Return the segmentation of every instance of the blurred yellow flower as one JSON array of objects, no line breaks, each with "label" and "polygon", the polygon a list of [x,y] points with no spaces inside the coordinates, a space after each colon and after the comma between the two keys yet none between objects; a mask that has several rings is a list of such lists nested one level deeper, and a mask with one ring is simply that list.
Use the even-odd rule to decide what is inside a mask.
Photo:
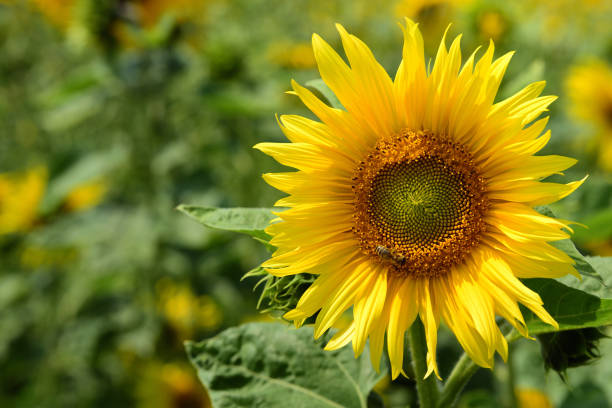
[{"label": "blurred yellow flower", "polygon": [[577,65],[572,68],[566,79],[565,85],[571,103],[570,110],[578,118],[594,125],[596,135],[599,145],[599,157],[600,165],[608,171],[612,171],[612,68],[603,61],[594,59]]},{"label": "blurred yellow flower", "polygon": [[134,3],[142,26],[149,28],[158,24],[165,15],[170,15],[175,18],[177,22],[183,22],[187,20],[195,21],[200,20],[205,15],[205,11],[208,1],[202,0],[136,0]]},{"label": "blurred yellow flower", "polygon": [[268,55],[269,60],[278,65],[285,68],[298,69],[310,69],[316,66],[315,58],[310,43],[303,43],[293,44],[285,42],[280,42],[275,44],[274,44],[269,48]]},{"label": "blurred yellow flower", "polygon": [[211,297],[206,295],[196,296],[193,292],[187,285],[174,283],[170,278],[163,278],[157,283],[156,288],[159,295],[159,308],[161,312],[167,320],[169,325],[173,328],[182,339],[190,338],[197,329],[203,329],[211,331],[217,329],[222,322],[223,317],[221,309]]},{"label": "blurred yellow flower", "polygon": [[607,20],[603,19],[600,22],[596,20],[612,11],[612,2],[605,0],[582,0],[578,2],[574,0],[537,0],[533,1],[517,2],[518,5],[525,7],[525,12],[529,15],[537,15],[538,24],[540,25],[540,37],[544,42],[553,43],[558,43],[567,40],[567,34],[574,36],[578,32],[594,37],[601,35],[608,35],[609,31]]},{"label": "blurred yellow flower", "polygon": [[163,363],[153,361],[146,364],[143,368],[139,370],[139,381],[137,385],[136,394],[138,398],[137,406],[145,408],[182,408],[186,407],[211,408],[212,405],[205,388],[201,385],[196,376],[194,369],[185,364],[175,363]]},{"label": "blurred yellow flower", "polygon": [[534,388],[517,388],[515,392],[517,399],[518,404],[518,408],[553,408],[553,406],[546,394],[539,390]]},{"label": "blurred yellow flower", "polygon": [[22,265],[27,268],[31,268],[57,266],[63,266],[74,262],[78,256],[77,250],[73,248],[47,248],[35,246],[30,246],[23,249],[20,256],[20,260]]},{"label": "blurred yellow flower", "polygon": [[35,167],[24,172],[18,173],[6,173],[0,174],[0,234],[20,232],[27,230],[33,225],[37,217],[39,205],[41,201],[46,187],[47,179],[47,170],[43,167]]},{"label": "blurred yellow flower", "polygon": [[87,183],[77,187],[69,193],[64,202],[64,208],[68,211],[73,212],[86,210],[99,204],[108,190],[108,186],[106,182],[102,181],[96,181]]},{"label": "blurred yellow flower", "polygon": [[429,17],[428,15],[437,13],[439,9],[446,7],[451,8],[465,7],[474,1],[472,0],[399,0],[395,5],[394,11],[397,17],[409,17],[418,20]]},{"label": "blurred yellow flower", "polygon": [[419,24],[419,28],[423,34],[425,49],[429,51],[435,51],[437,44],[436,40],[455,19],[456,13],[462,8],[466,7],[471,4],[474,0],[397,0],[393,9],[395,16],[399,18],[408,17],[412,19]]},{"label": "blurred yellow flower", "polygon": [[500,12],[494,11],[484,11],[480,16],[478,20],[478,25],[479,31],[482,37],[486,39],[491,39],[496,42],[503,36],[507,29],[507,24],[506,20]]},{"label": "blurred yellow flower", "polygon": [[75,0],[33,0],[34,5],[36,6],[46,19],[59,28],[65,30],[69,27],[72,21],[72,15],[75,4]]}]

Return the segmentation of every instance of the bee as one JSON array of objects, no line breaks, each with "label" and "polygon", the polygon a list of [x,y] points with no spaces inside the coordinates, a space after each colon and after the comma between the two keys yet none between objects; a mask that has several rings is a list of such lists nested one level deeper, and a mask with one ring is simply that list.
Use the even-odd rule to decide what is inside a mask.
[{"label": "bee", "polygon": [[383,260],[388,261],[392,263],[396,266],[402,266],[405,264],[406,260],[405,256],[398,254],[393,250],[379,244],[375,249],[376,254]]}]

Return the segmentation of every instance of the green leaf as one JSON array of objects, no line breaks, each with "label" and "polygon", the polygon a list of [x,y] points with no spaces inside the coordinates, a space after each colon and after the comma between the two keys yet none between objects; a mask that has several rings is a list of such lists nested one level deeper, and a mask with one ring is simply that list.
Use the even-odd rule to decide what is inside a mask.
[{"label": "green leaf", "polygon": [[66,196],[76,188],[84,184],[102,179],[109,175],[114,170],[127,160],[127,151],[119,147],[115,147],[108,150],[91,154],[79,160],[58,176],[53,178],[49,185],[41,206],[41,213],[47,214],[57,209],[62,203]]},{"label": "green leaf", "polygon": [[581,222],[589,228],[583,228],[577,229],[574,238],[577,242],[585,243],[583,242],[594,242],[603,241],[612,238],[612,208],[606,208],[606,209],[586,218]]},{"label": "green leaf", "polygon": [[599,283],[599,285],[603,285],[603,279],[601,275],[593,267],[587,260],[578,250],[571,239],[567,239],[559,241],[554,241],[549,244],[561,250],[571,257],[575,262],[574,266],[580,275],[596,279]]},{"label": "green leaf", "polygon": [[[598,280],[603,285],[603,279],[586,259],[578,250],[572,240],[568,239],[563,240],[550,242],[550,244],[566,253],[569,256],[575,261],[575,268],[581,275],[590,277]],[[553,218],[557,218],[549,206],[540,206],[535,209],[542,214]]]},{"label": "green leaf", "polygon": [[269,208],[226,208],[204,207],[189,205],[179,205],[177,209],[205,226],[215,229],[231,231],[242,233],[249,235],[260,241],[268,242],[270,237],[264,230],[276,216],[272,213],[273,209]]},{"label": "green leaf", "polygon": [[599,279],[584,278],[580,281],[573,276],[567,276],[557,279],[560,282],[568,286],[602,298],[612,298],[612,257],[585,257],[585,259],[598,275]]},{"label": "green leaf", "polygon": [[331,107],[339,109],[343,109],[342,105],[336,96],[333,92],[322,79],[314,79],[306,82],[305,86],[310,90],[316,93],[318,97],[328,104]]},{"label": "green leaf", "polygon": [[382,367],[381,374],[377,374],[372,367],[366,350],[357,360],[349,346],[335,351],[323,351],[323,341],[314,341],[312,328],[308,327],[297,329],[278,323],[252,323],[228,329],[217,336],[199,343],[186,342],[186,349],[192,363],[196,368],[200,379],[207,388],[214,408],[261,407],[322,408],[366,408],[368,395],[374,386],[386,374],[386,367]]},{"label": "green leaf", "polygon": [[[569,287],[553,279],[537,279],[524,279],[525,285],[539,294],[544,302],[544,307],[559,324],[559,330],[566,330],[590,327],[597,327],[612,324],[612,299],[601,298],[577,289]],[[524,316],[530,335],[556,331],[555,328],[543,322],[531,312],[524,309]]]}]

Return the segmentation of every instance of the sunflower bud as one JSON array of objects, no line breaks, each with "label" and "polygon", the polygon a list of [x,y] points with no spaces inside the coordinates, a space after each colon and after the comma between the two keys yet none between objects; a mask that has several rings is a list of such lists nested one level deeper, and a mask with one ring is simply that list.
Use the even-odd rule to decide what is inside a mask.
[{"label": "sunflower bud", "polygon": [[600,357],[598,345],[600,339],[607,337],[599,328],[586,328],[584,329],[571,330],[542,334],[537,336],[541,346],[541,350],[545,365],[546,370],[552,369],[557,372],[564,381],[567,381],[566,369],[590,364]]}]

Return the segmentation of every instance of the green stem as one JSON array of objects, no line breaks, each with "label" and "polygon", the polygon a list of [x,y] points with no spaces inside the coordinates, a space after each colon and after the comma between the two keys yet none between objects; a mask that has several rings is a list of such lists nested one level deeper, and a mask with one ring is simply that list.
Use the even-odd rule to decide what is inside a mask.
[{"label": "green stem", "polygon": [[[456,364],[451,373],[443,388],[438,401],[438,408],[442,408],[453,407],[458,401],[458,397],[462,390],[472,377],[479,367],[464,353]],[[508,343],[510,343],[519,338],[520,336],[516,330],[512,329],[505,337]]]},{"label": "green stem", "polygon": [[514,346],[511,344],[509,344],[508,351],[507,367],[508,373],[508,378],[507,385],[509,396],[508,394],[509,399],[510,407],[514,408],[518,407],[518,403],[515,392],[515,372],[513,362],[513,350]]},{"label": "green stem", "polygon": [[435,375],[430,375],[426,380],[424,377],[427,370],[427,365],[426,358],[427,348],[424,328],[422,322],[417,318],[410,328],[408,337],[411,351],[413,368],[416,382],[420,408],[435,408],[438,397],[438,387],[436,382]]},{"label": "green stem", "polygon": [[445,408],[454,406],[458,399],[459,394],[479,367],[464,353],[459,360],[453,369],[441,393],[438,403],[438,408]]}]

